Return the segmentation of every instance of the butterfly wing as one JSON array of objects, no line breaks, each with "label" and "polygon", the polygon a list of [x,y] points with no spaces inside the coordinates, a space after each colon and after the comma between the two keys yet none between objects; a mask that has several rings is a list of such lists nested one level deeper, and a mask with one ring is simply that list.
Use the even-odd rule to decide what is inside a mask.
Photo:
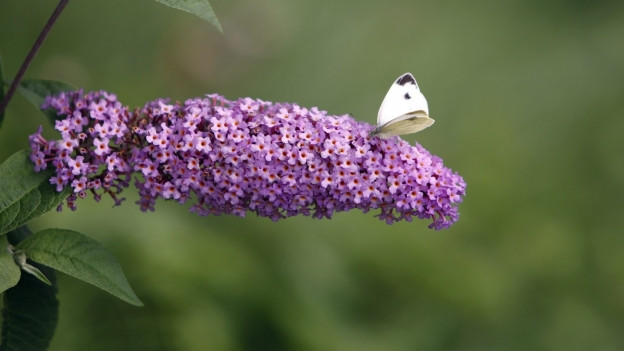
[{"label": "butterfly wing", "polygon": [[428,116],[429,112],[427,102],[424,96],[420,91],[419,87],[411,73],[405,73],[394,82],[387,93],[379,109],[377,120],[377,125],[380,126],[392,121],[405,115],[419,111],[424,111]]},{"label": "butterfly wing", "polygon": [[424,111],[419,111],[411,114],[404,115],[398,119],[393,120],[377,127],[371,133],[371,135],[383,138],[404,134],[409,134],[418,132],[432,125],[436,121],[430,118]]}]

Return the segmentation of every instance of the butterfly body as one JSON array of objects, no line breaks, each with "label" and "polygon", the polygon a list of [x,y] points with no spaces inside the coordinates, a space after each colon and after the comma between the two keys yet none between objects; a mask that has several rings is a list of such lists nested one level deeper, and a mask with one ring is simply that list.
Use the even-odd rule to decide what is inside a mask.
[{"label": "butterfly body", "polygon": [[376,128],[370,132],[370,136],[377,136],[383,138],[387,138],[393,136],[418,132],[432,125],[435,121],[429,117],[428,105],[424,96],[421,92],[413,76],[409,73],[406,73],[401,76],[392,84],[381,105],[378,114]]}]

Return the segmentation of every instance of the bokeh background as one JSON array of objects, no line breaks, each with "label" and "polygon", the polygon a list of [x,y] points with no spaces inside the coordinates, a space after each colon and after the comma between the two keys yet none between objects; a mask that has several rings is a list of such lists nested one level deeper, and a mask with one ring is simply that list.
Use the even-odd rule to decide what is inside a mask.
[{"label": "bokeh background", "polygon": [[[624,3],[620,1],[553,0],[397,1],[301,0],[210,1],[224,27],[224,35],[194,16],[159,5],[152,0],[71,1],[28,72],[27,77],[62,80],[87,90],[104,89],[117,93],[121,101],[133,107],[162,96],[180,100],[217,91],[231,99],[244,96],[320,107],[334,114],[351,113],[357,119],[373,123],[381,101],[392,81],[403,72],[412,71],[428,99],[435,126],[405,139],[419,142],[464,177],[468,184],[459,222],[447,231],[435,232],[423,221],[388,226],[369,213],[338,213],[332,221],[297,217],[274,223],[264,218],[197,217],[178,204],[158,202],[155,213],[140,213],[131,190],[123,207],[112,208],[111,201],[80,200],[77,212],[50,213],[31,224],[33,231],[53,226],[78,230],[105,244],[116,254],[145,308],[131,307],[93,287],[59,274],[61,315],[51,350],[623,350],[624,343]],[[55,1],[25,0],[0,3],[0,44],[7,80],[12,78],[53,8]],[[46,120],[30,105],[18,96],[11,103],[0,133],[0,159],[28,146],[27,136]]]}]

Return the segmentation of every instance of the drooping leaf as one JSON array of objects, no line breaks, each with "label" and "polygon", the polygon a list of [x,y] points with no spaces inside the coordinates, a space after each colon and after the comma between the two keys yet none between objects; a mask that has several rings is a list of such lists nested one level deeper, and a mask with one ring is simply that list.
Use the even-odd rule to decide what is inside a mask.
[{"label": "drooping leaf", "polygon": [[171,7],[188,12],[197,16],[209,22],[213,25],[222,33],[223,31],[221,25],[212,8],[210,4],[207,0],[155,0],[158,2]]},{"label": "drooping leaf", "polygon": [[[32,79],[30,80],[22,80],[18,87],[18,92],[39,109],[40,109],[47,96],[54,95],[64,91],[71,91],[76,90],[76,88],[66,83],[58,81]],[[46,115],[53,125],[56,120],[57,116],[52,110],[43,110],[42,112]]]},{"label": "drooping leaf", "polygon": [[19,151],[0,165],[0,234],[4,234],[21,226],[33,219],[56,207],[67,196],[71,190],[68,186],[63,192],[56,192],[48,180],[52,171],[35,172],[33,164],[29,159],[25,151]]},{"label": "drooping leaf", "polygon": [[58,319],[58,309],[59,303],[56,297],[57,292],[55,275],[53,270],[43,266],[38,267],[54,284],[50,286],[41,282],[30,274],[23,274],[16,285],[4,292],[4,306],[2,312],[2,343],[0,347],[0,351],[40,351],[47,350],[55,330]]},{"label": "drooping leaf", "polygon": [[36,233],[27,238],[17,245],[16,249],[23,251],[30,260],[40,263],[96,286],[128,303],[138,306],[142,306],[141,302],[130,287],[120,266],[115,257],[106,248],[96,241],[80,233],[64,229],[48,229]]},{"label": "drooping leaf", "polygon": [[21,274],[20,270],[18,266],[14,261],[12,252],[8,250],[9,244],[7,240],[7,236],[1,236],[0,239],[0,293],[1,293],[14,286],[17,284],[20,278]]}]

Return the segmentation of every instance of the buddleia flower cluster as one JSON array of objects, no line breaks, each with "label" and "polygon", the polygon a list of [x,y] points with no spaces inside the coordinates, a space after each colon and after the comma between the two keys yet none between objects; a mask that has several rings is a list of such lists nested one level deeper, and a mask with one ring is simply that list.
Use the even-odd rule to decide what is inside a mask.
[{"label": "buddleia flower cluster", "polygon": [[50,180],[58,192],[69,186],[74,190],[67,200],[68,207],[75,209],[77,199],[91,194],[97,200],[107,194],[119,205],[124,199],[120,196],[123,190],[132,184],[138,189],[140,209],[153,211],[158,198],[192,203],[191,210],[200,215],[232,214],[243,217],[248,211],[275,220],[301,214],[330,219],[334,213],[358,208],[363,211],[379,210],[378,217],[389,224],[402,220],[411,221],[414,217],[431,220],[430,228],[445,229],[458,220],[457,204],[463,200],[466,185],[462,177],[443,165],[442,159],[431,154],[420,145],[413,146],[400,138],[384,139],[367,136],[373,127],[346,115],[333,116],[316,108],[306,108],[290,103],[275,103],[249,98],[230,100],[215,94],[175,103],[160,99],[148,103],[141,109],[130,109],[119,102],[114,94],[101,91],[85,93],[81,90],[48,97],[42,107],[57,114],[55,128],[61,135],[61,140],[45,140],[40,129],[30,137],[31,157],[37,172],[52,166],[55,171]]}]

